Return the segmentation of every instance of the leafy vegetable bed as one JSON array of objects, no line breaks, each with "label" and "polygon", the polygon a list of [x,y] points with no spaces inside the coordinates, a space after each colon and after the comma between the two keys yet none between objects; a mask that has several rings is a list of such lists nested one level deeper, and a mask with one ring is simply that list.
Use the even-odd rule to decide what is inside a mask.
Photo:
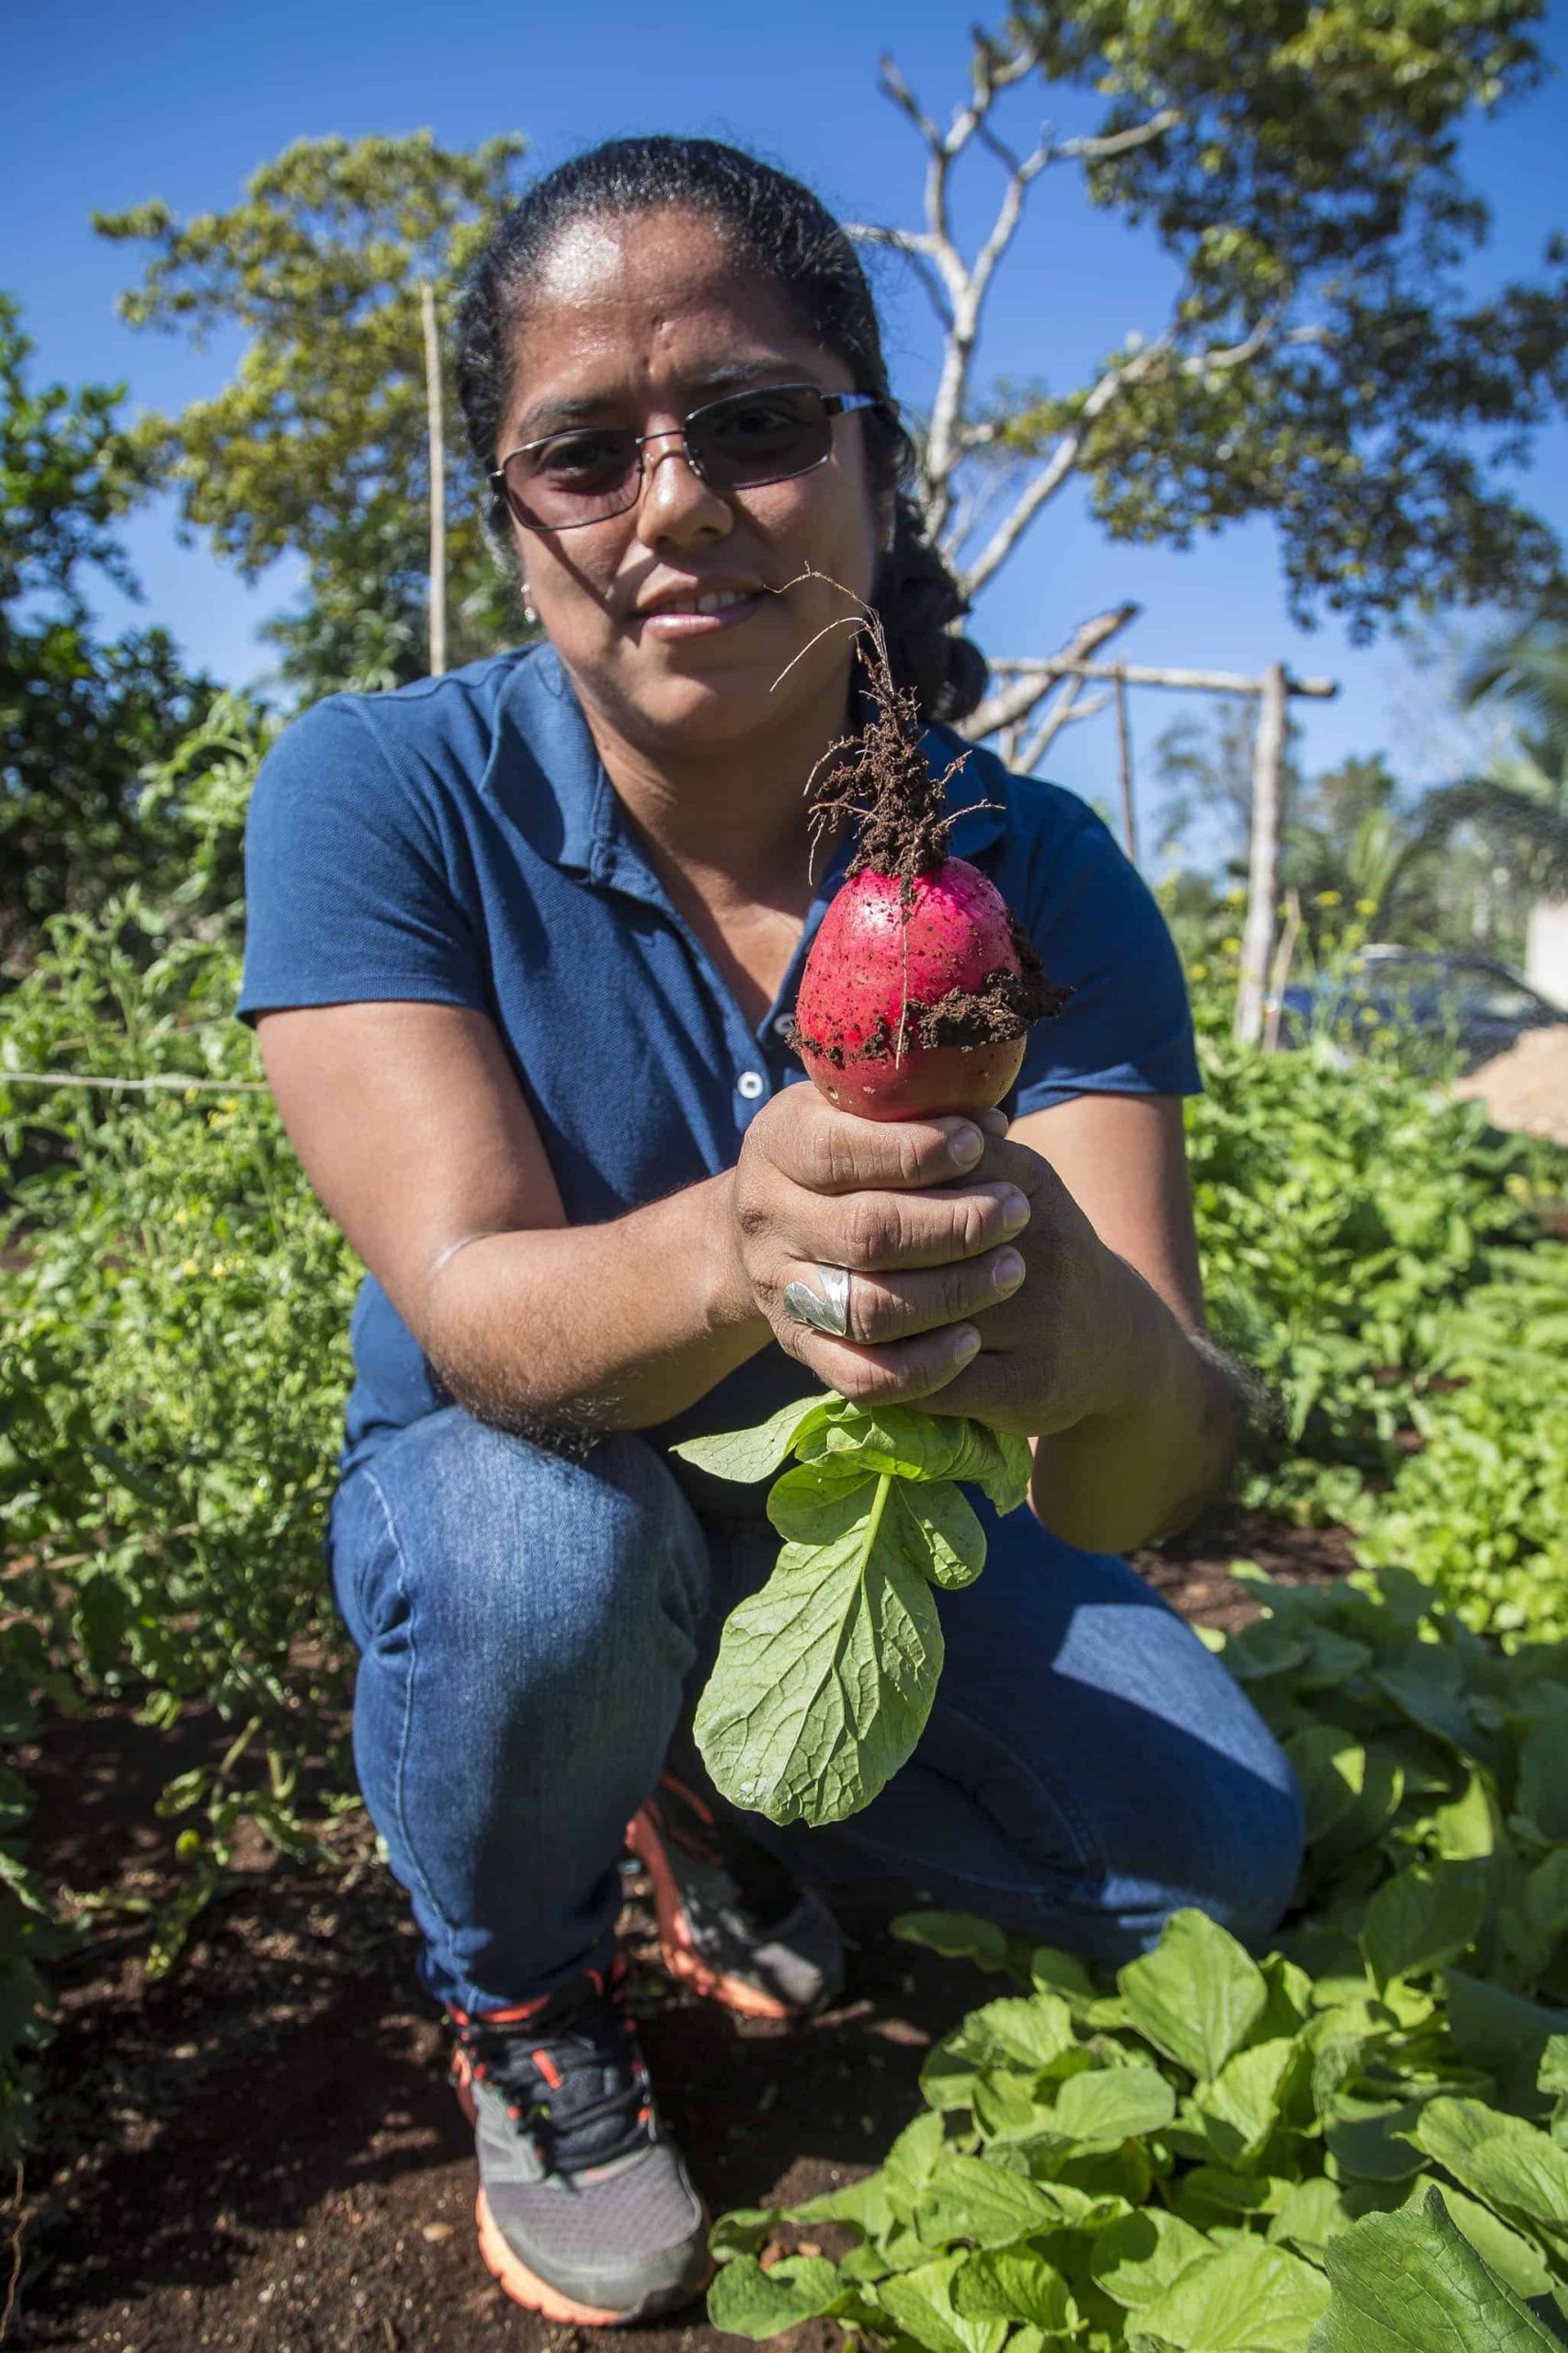
[{"label": "leafy vegetable bed", "polygon": [[[1308,1797],[1309,1856],[1302,1904],[1278,1950],[1260,1962],[1201,1914],[1178,1914],[1155,1951],[1099,1984],[1074,1958],[953,1915],[910,1915],[901,1931],[1013,1981],[934,2048],[921,2075],[926,2106],[868,2178],[790,2211],[736,2212],[719,2224],[711,2314],[718,2326],[757,2338],[822,2315],[856,2336],[937,2353],[1041,2353],[1056,2343],[1125,2353],[1504,2353],[1561,2341],[1549,2319],[1568,2314],[1568,2013],[1552,2006],[1568,1992],[1568,1649],[1498,1647],[1437,1611],[1414,1578],[1330,1588],[1261,1588],[1267,1614],[1224,1648],[1290,1750]],[[785,2225],[844,2227],[846,2253],[772,2256]]]}]

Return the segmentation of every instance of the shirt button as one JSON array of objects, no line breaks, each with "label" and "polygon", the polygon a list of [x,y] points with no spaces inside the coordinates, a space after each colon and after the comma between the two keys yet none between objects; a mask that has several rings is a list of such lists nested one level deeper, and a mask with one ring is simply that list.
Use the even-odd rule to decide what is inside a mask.
[{"label": "shirt button", "polygon": [[793,1016],[784,1015],[776,1018],[772,1025],[775,1033],[781,1037],[787,1037],[790,1034],[793,1025]]},{"label": "shirt button", "polygon": [[737,1082],[739,1095],[747,1101],[754,1101],[761,1097],[766,1088],[766,1082],[762,1074],[753,1069],[742,1072]]}]

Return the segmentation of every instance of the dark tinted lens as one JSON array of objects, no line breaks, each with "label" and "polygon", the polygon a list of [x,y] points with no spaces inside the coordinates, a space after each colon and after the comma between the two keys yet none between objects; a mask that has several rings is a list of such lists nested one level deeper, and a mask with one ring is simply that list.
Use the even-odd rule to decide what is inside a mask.
[{"label": "dark tinted lens", "polygon": [[697,412],[687,420],[687,434],[691,452],[705,479],[715,487],[744,487],[789,478],[821,464],[832,451],[831,423],[819,394],[810,388],[798,387],[737,394]]},{"label": "dark tinted lens", "polygon": [[614,514],[634,501],[638,471],[637,438],[628,428],[599,428],[562,433],[509,457],[504,471],[514,505],[523,517],[549,527],[568,525]]}]

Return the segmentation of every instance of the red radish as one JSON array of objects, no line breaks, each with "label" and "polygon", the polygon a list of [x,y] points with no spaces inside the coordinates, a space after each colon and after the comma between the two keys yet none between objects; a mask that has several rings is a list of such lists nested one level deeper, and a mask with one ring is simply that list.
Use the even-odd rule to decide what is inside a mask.
[{"label": "red radish", "polygon": [[813,804],[813,826],[820,835],[835,814],[855,814],[860,844],[810,950],[797,1001],[793,1042],[818,1089],[845,1109],[879,1120],[977,1111],[999,1104],[1017,1076],[1032,1021],[1057,1010],[1068,993],[1046,982],[1038,958],[993,883],[971,864],[946,854],[945,792],[953,769],[937,779],[923,754],[915,698],[893,686],[880,625],[870,618],[869,668],[877,714],[859,736],[833,746]]}]

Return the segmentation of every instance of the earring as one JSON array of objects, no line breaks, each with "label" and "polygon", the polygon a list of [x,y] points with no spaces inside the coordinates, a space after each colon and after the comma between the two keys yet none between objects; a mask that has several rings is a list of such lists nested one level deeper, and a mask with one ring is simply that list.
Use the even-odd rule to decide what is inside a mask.
[{"label": "earring", "polygon": [[520,584],[523,601],[522,608],[523,617],[527,625],[537,626],[539,616],[529,598],[528,585],[525,582]]}]

